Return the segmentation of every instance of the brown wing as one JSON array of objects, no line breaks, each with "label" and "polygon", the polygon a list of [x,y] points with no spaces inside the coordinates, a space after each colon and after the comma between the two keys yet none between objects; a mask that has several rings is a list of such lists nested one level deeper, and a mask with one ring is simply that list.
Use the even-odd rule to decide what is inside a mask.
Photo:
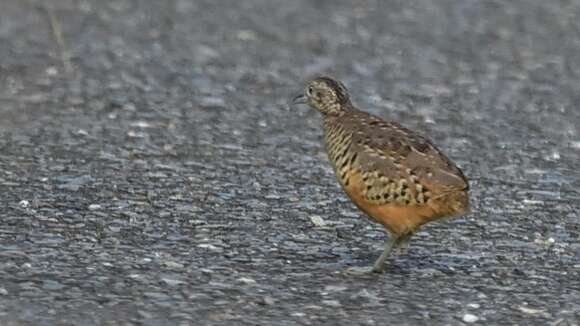
[{"label": "brown wing", "polygon": [[394,122],[385,122],[379,118],[363,112],[358,112],[341,122],[352,132],[352,142],[353,150],[359,153],[359,158],[353,167],[361,172],[364,185],[363,192],[368,201],[382,204],[387,203],[418,204],[425,203],[428,199],[448,192],[467,189],[468,183],[463,173],[428,140]]}]

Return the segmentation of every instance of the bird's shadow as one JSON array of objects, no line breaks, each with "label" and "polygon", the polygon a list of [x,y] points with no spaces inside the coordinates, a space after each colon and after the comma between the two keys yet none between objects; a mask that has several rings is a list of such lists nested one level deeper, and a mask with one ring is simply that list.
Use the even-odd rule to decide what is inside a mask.
[{"label": "bird's shadow", "polygon": [[[435,255],[405,254],[403,255],[395,255],[389,258],[385,263],[385,271],[381,274],[400,275],[411,276],[416,274],[425,275],[433,275],[435,274],[449,276],[460,274],[470,274],[474,266],[479,266],[480,262],[477,259],[452,255]],[[364,254],[366,255],[354,257],[351,255],[343,256],[341,260],[329,265],[331,265],[343,270],[355,266],[369,266],[373,264],[376,257],[370,254]],[[373,274],[368,275],[382,275],[379,273]]]}]

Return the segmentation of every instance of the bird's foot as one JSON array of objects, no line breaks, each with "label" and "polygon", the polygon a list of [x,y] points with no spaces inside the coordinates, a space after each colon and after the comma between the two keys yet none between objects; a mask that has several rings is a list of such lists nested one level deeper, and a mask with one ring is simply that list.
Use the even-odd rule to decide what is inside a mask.
[{"label": "bird's foot", "polygon": [[375,273],[381,273],[383,272],[383,268],[378,268],[375,266],[366,266],[364,267],[350,267],[345,270],[346,275],[347,274],[354,275],[367,275]]},{"label": "bird's foot", "polygon": [[401,255],[403,254],[407,254],[409,250],[409,243],[407,242],[403,242],[395,249],[396,251],[396,253]]}]

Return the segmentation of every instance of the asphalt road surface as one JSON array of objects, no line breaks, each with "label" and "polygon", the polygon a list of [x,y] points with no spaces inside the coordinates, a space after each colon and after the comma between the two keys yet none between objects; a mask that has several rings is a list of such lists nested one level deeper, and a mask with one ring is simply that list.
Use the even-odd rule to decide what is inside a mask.
[{"label": "asphalt road surface", "polygon": [[[552,325],[580,325],[580,1],[464,1],[162,1],[0,0],[0,325]],[[324,73],[345,81],[358,107],[426,134],[463,168],[471,183],[473,212],[464,217],[428,225],[415,235],[408,252],[391,258],[383,275],[354,276],[343,273],[346,267],[372,264],[387,237],[381,227],[366,220],[339,188],[323,150],[319,114],[306,107],[287,108],[287,100],[311,77]]]}]

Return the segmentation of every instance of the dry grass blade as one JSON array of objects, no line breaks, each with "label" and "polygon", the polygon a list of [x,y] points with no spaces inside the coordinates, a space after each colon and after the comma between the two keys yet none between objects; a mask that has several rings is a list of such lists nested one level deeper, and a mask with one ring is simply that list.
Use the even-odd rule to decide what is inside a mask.
[{"label": "dry grass blade", "polygon": [[45,7],[50,23],[52,32],[55,40],[59,49],[63,66],[66,74],[70,76],[73,72],[73,67],[70,58],[70,53],[66,45],[62,30],[62,27],[52,8],[49,6]]}]

